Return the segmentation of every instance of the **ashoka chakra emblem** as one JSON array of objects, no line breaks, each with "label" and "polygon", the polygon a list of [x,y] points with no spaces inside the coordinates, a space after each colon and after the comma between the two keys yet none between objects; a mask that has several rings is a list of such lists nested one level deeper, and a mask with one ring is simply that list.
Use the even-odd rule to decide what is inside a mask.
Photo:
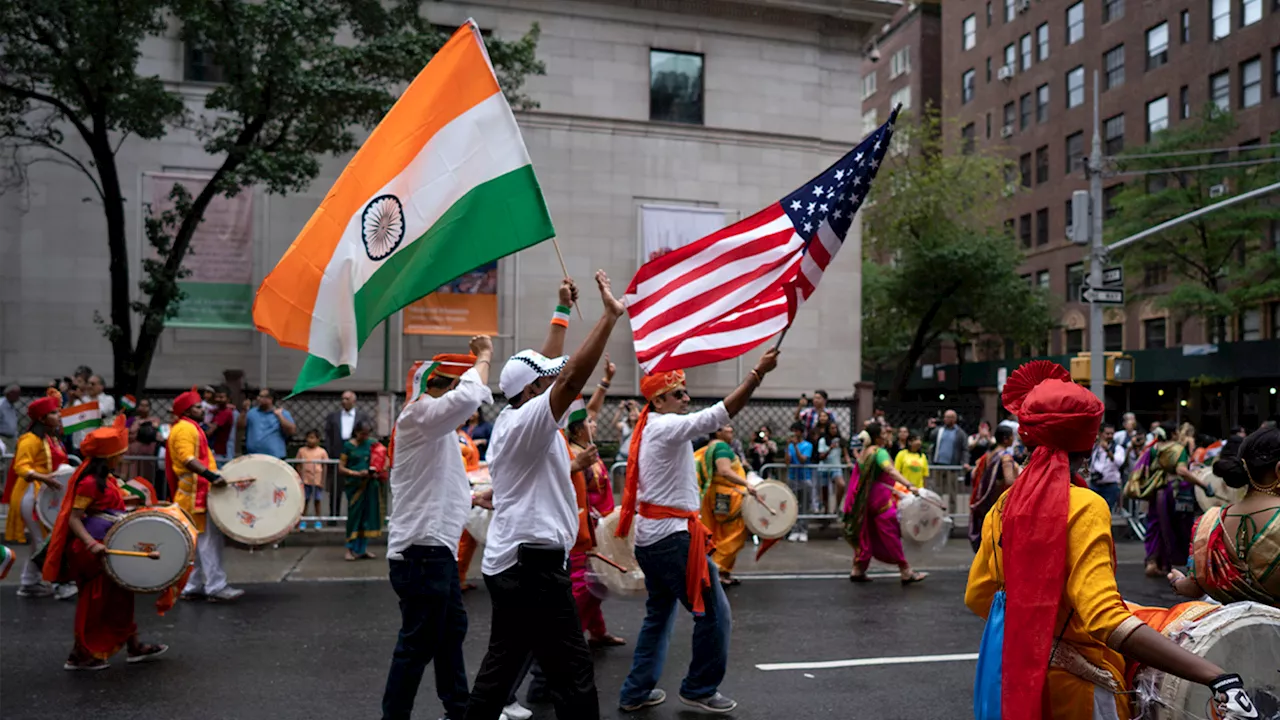
[{"label": "ashoka chakra emblem", "polygon": [[376,261],[386,258],[397,248],[402,241],[405,233],[405,225],[402,206],[398,198],[393,195],[388,194],[374,198],[363,211],[361,221],[361,237],[369,258]]}]

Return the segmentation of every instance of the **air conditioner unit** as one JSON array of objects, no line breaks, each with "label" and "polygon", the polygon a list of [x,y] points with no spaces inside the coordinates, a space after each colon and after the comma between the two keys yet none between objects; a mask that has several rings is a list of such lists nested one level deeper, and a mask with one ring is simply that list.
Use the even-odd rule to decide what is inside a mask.
[{"label": "air conditioner unit", "polygon": [[1024,13],[1030,10],[1030,0],[1019,0],[1017,5],[1018,13]]},{"label": "air conditioner unit", "polygon": [[1223,183],[1219,183],[1209,187],[1209,198],[1217,198],[1226,194],[1228,190],[1227,186]]},{"label": "air conditioner unit", "polygon": [[1014,135],[1014,125],[1004,125],[1001,129],[1000,134],[1001,138],[1007,139]]},{"label": "air conditioner unit", "polygon": [[1015,68],[1012,64],[1001,66],[998,71],[997,76],[999,80],[1007,82],[1013,78],[1015,74]]}]

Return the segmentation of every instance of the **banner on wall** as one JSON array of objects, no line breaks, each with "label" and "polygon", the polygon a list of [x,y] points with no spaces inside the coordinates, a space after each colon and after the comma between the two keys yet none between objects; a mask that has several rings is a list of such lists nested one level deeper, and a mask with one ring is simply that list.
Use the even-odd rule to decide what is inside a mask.
[{"label": "banner on wall", "polygon": [[641,249],[640,264],[643,264],[723,228],[731,221],[730,213],[724,209],[688,207],[645,205],[640,207]]},{"label": "banner on wall", "polygon": [[404,308],[404,335],[443,335],[452,336],[497,335],[499,323],[498,312],[498,264],[493,261],[459,277],[432,293]]},{"label": "banner on wall", "polygon": [[[186,296],[181,303],[176,317],[166,321],[166,326],[223,329],[253,329],[252,310],[254,287],[253,192],[250,187],[233,197],[217,196],[210,202],[194,235],[183,264],[192,273],[177,283]],[[193,197],[203,189],[209,178],[185,174],[147,173],[144,177],[147,185],[143,196],[151,203],[150,214],[155,217],[173,207],[169,196],[174,184],[182,184]],[[155,259],[155,251],[148,247],[147,254]]]}]

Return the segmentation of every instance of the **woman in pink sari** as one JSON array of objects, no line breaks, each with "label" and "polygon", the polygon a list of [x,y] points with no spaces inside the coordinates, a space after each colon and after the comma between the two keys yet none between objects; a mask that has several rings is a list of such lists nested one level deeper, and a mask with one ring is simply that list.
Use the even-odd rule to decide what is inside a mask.
[{"label": "woman in pink sari", "polygon": [[865,427],[871,441],[860,453],[854,475],[850,482],[843,509],[844,537],[854,550],[853,570],[850,576],[850,582],[869,582],[867,571],[872,558],[898,566],[903,586],[919,582],[927,577],[927,573],[914,571],[906,559],[903,551],[900,527],[896,512],[895,498],[905,497],[905,493],[894,486],[895,482],[918,494],[917,489],[895,469],[893,461],[884,447],[888,440],[879,422],[871,422]]}]

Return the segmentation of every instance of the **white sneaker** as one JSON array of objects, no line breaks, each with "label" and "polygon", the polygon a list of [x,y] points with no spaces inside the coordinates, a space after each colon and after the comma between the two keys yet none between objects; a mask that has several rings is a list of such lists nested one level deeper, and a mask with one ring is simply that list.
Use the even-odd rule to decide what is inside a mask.
[{"label": "white sneaker", "polygon": [[66,600],[74,598],[78,595],[78,586],[74,583],[59,583],[54,585],[54,597],[58,600]]},{"label": "white sneaker", "polygon": [[231,602],[237,599],[243,595],[245,591],[228,586],[215,593],[207,595],[208,602]]},{"label": "white sneaker", "polygon": [[503,716],[511,720],[530,720],[534,714],[531,710],[524,707],[517,702],[513,702],[503,709]]},{"label": "white sneaker", "polygon": [[787,540],[789,542],[796,542],[799,537],[799,533],[794,531],[788,535]]},{"label": "white sneaker", "polygon": [[807,531],[803,531],[799,533],[799,539],[798,537],[799,542],[803,543],[807,543],[809,539]]},{"label": "white sneaker", "polygon": [[55,591],[52,585],[43,581],[34,584],[20,586],[17,592],[17,597],[32,598],[40,598],[53,596]]}]

